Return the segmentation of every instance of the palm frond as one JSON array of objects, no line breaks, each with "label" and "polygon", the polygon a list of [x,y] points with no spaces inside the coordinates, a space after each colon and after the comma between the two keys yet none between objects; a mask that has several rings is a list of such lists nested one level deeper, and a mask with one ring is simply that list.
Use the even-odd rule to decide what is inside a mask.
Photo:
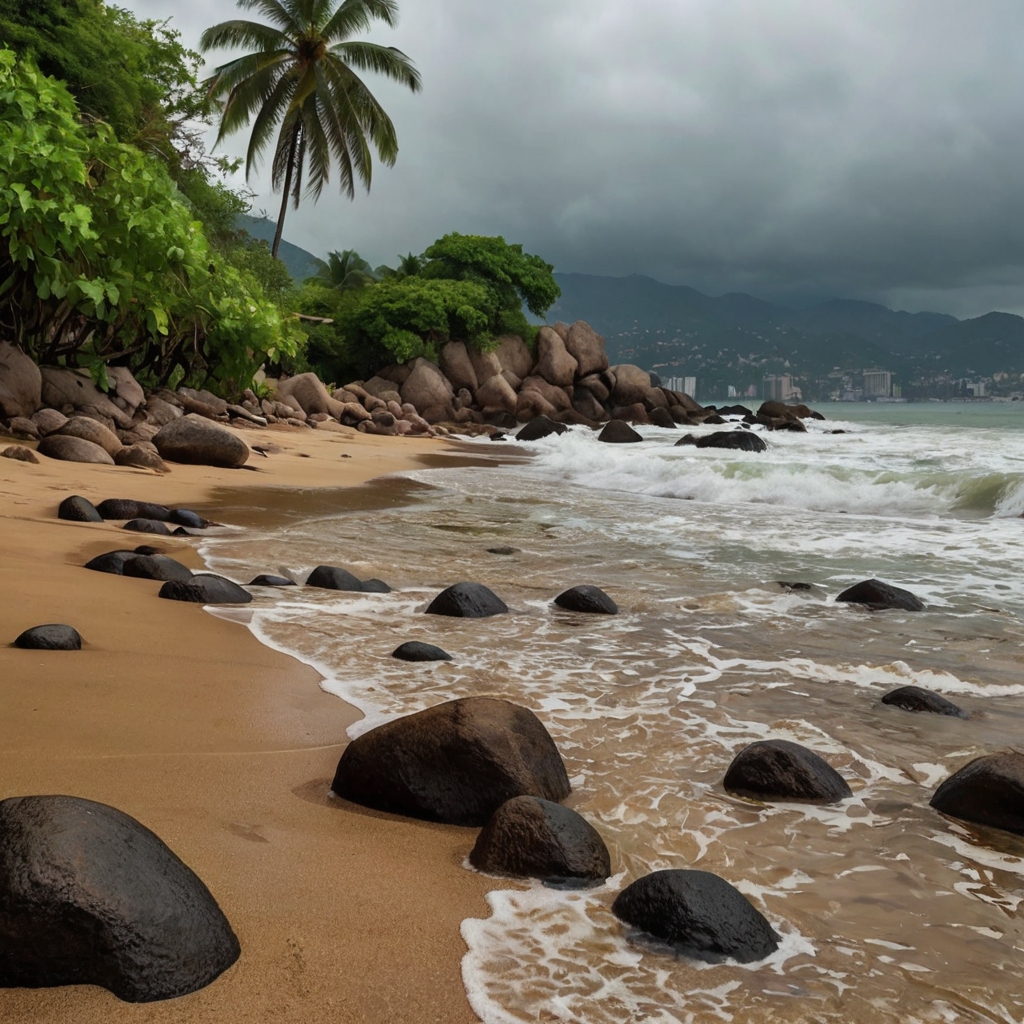
[{"label": "palm frond", "polygon": [[323,64],[332,72],[332,93],[341,108],[348,111],[352,122],[359,125],[363,136],[368,136],[377,150],[379,158],[390,167],[395,163],[398,151],[397,135],[392,121],[363,82],[349,67],[333,56]]},{"label": "palm frond", "polygon": [[301,35],[301,23],[295,18],[294,6],[293,2],[283,3],[278,0],[236,0],[237,6],[245,10],[257,10],[264,14],[271,22],[280,26],[282,30],[292,36]]},{"label": "palm frond", "polygon": [[210,87],[210,96],[221,97],[227,88],[218,134],[217,143],[246,124],[250,119],[274,94],[278,87],[280,80],[288,76],[288,67],[286,61],[280,60],[260,66],[261,55],[249,55],[257,59],[238,68],[232,68],[220,79],[215,78]]},{"label": "palm frond", "polygon": [[246,157],[246,175],[247,179],[269,142],[278,122],[282,120],[290,104],[295,85],[295,77],[293,69],[288,69],[277,81],[262,104],[254,120]]},{"label": "palm frond", "polygon": [[347,41],[330,46],[330,52],[339,57],[347,64],[362,71],[368,71],[380,74],[409,87],[414,93],[422,88],[421,78],[413,63],[407,55],[395,48],[363,41]]},{"label": "palm frond", "polygon": [[292,43],[288,36],[279,30],[256,22],[236,19],[223,22],[205,30],[200,39],[200,48],[204,51],[215,49],[230,49],[249,47],[262,51],[267,51],[290,47]]},{"label": "palm frond", "polygon": [[345,0],[323,28],[322,37],[328,42],[345,40],[357,33],[367,31],[371,28],[374,21],[381,21],[390,27],[395,27],[398,19],[398,9],[397,0]]}]

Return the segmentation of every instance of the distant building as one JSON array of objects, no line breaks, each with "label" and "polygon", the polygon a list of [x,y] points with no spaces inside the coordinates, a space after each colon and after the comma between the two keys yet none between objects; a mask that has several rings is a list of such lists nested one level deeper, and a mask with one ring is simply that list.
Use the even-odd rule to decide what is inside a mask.
[{"label": "distant building", "polygon": [[669,390],[685,394],[690,397],[694,397],[696,392],[696,378],[692,376],[684,377],[671,377],[664,381],[662,386]]},{"label": "distant building", "polygon": [[727,398],[737,398],[737,390],[735,386],[729,385],[727,388]]},{"label": "distant building", "polygon": [[791,376],[787,375],[771,375],[763,378],[763,395],[765,400],[782,402],[799,401],[802,397],[802,390],[795,385]]},{"label": "distant building", "polygon": [[750,384],[747,388],[745,392],[745,398],[757,398],[757,388],[755,384]]},{"label": "distant building", "polygon": [[892,389],[891,372],[881,370],[868,370],[863,373],[864,380],[863,393],[865,398],[876,397],[892,397]]}]

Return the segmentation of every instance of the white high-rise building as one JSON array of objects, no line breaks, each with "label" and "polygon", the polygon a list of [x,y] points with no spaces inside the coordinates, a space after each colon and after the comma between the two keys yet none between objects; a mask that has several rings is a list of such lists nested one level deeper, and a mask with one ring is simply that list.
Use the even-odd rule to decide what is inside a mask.
[{"label": "white high-rise building", "polygon": [[870,370],[864,372],[864,384],[863,393],[865,397],[891,397],[892,393],[891,372],[882,370]]}]

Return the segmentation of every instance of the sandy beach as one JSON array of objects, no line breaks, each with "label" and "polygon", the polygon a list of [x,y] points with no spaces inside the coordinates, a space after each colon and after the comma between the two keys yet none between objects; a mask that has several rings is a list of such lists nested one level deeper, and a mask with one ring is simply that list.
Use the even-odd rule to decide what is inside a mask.
[{"label": "sandy beach", "polygon": [[[249,460],[254,471],[175,465],[167,476],[129,469],[40,460],[40,465],[0,460],[0,575],[4,592],[0,656],[4,712],[0,720],[2,797],[64,793],[108,803],[132,815],[158,834],[207,884],[241,940],[242,958],[213,984],[192,996],[133,1006],[96,987],[0,990],[0,1019],[6,1022],[406,1021],[475,1022],[461,985],[459,921],[488,913],[482,894],[494,884],[461,867],[477,832],[378,814],[328,797],[328,786],[356,711],[319,689],[315,671],[260,644],[245,627],[192,605],[156,599],[160,583],[85,571],[81,565],[99,552],[151,541],[112,525],[62,522],[55,515],[63,496],[128,497],[202,509],[213,518],[224,503],[257,522],[261,506],[246,497],[272,487],[279,505],[317,488],[353,488],[381,475],[421,465],[451,448],[439,440],[374,438],[349,430],[305,432],[271,429],[242,433],[251,444],[273,442],[281,451]],[[24,628],[53,621],[74,625],[84,637],[81,653],[22,651],[9,645]],[[201,564],[191,541],[157,537],[159,547],[195,568]]]}]

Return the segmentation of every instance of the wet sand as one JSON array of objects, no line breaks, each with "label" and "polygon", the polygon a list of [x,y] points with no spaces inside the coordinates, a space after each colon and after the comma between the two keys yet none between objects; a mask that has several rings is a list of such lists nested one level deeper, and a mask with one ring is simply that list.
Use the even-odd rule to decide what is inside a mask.
[{"label": "wet sand", "polygon": [[[192,605],[156,599],[159,583],[85,571],[82,563],[102,551],[150,542],[195,568],[201,564],[190,541],[125,534],[115,525],[66,523],[55,519],[58,501],[74,492],[88,498],[127,497],[199,508],[234,524],[290,515],[294,507],[340,500],[329,488],[353,488],[386,473],[441,461],[452,448],[441,441],[366,437],[355,432],[296,431],[242,431],[249,443],[274,443],[281,451],[249,460],[255,471],[176,466],[163,477],[143,471],[41,460],[40,466],[0,459],[0,686],[4,698],[0,724],[0,797],[60,792],[105,802],[131,814],[158,834],[207,884],[241,940],[242,958],[217,981],[194,995],[158,1003],[128,1005],[99,987],[0,990],[0,1019],[7,1024],[118,1022],[474,1022],[461,982],[459,923],[468,916],[486,916],[487,880],[461,867],[477,832],[374,813],[328,797],[329,783],[356,711],[319,689],[315,671],[262,645],[242,626]],[[85,639],[81,653],[21,651],[8,646],[23,629],[50,621],[71,623]]]}]

